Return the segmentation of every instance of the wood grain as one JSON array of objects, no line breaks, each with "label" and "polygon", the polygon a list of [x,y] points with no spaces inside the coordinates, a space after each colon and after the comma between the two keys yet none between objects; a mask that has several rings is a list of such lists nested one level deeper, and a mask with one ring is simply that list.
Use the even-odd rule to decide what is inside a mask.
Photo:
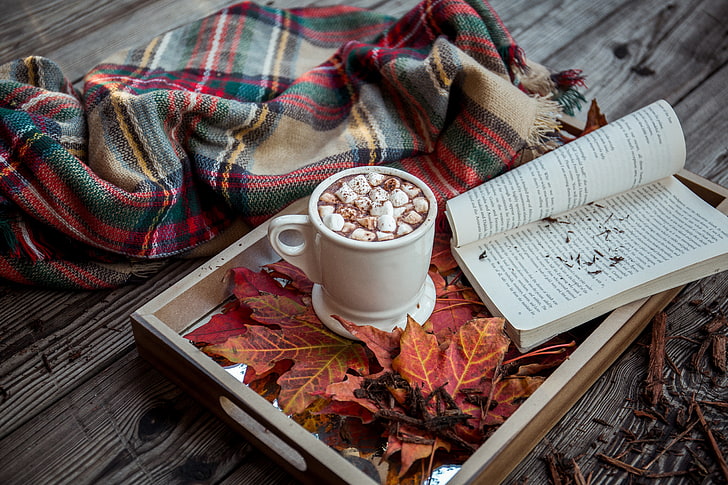
[{"label": "wood grain", "polygon": [[[296,482],[201,406],[138,357],[129,328],[128,314],[197,266],[200,261],[176,261],[148,282],[111,291],[70,292],[0,285],[0,483],[216,483],[278,485]],[[728,45],[728,3],[722,0],[643,1],[611,0],[584,3],[573,0],[492,0],[492,5],[530,58],[555,69],[580,68],[586,72],[590,99],[595,98],[611,121],[660,97],[673,103],[684,127],[688,153],[687,168],[717,183],[728,185],[728,148],[725,143]],[[642,454],[630,453],[621,459],[640,467],[660,452],[660,446],[681,431],[673,422],[687,395],[708,401],[725,401],[726,375],[704,374],[690,365],[704,326],[717,311],[728,312],[728,276],[720,274],[688,286],[669,306],[665,400],[660,410],[669,423],[635,416],[634,410],[646,408],[640,399],[641,384],[646,374],[648,333],[629,348],[587,392],[511,474],[505,483],[547,483],[549,476],[543,460],[550,453],[576,460],[585,476],[592,474],[592,484],[628,483],[627,473],[606,465],[597,455],[617,456],[630,448],[630,435],[656,438],[641,445]],[[116,50],[145,43],[149,38],[213,12],[229,3],[223,0],[91,0],[33,2],[29,0],[0,0],[0,63],[28,55],[42,55],[59,62],[68,78],[77,83],[90,68]],[[687,469],[696,455],[710,464],[710,451],[691,441],[660,457],[651,468],[654,472]],[[349,5],[373,8],[397,17],[416,4],[414,0],[349,0]],[[705,419],[714,426],[725,454],[728,418],[725,410],[705,405]],[[278,7],[340,4],[340,0],[273,0],[266,3]],[[689,483],[720,483],[718,474],[706,477],[695,472]],[[688,483],[684,477],[655,480],[642,479],[642,483]]]}]

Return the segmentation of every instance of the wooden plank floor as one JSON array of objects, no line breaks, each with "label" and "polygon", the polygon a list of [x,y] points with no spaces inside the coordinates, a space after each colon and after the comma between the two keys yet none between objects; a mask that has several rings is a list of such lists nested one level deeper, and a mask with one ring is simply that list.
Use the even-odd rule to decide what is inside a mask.
[{"label": "wooden plank floor", "polygon": [[[296,482],[137,356],[130,329],[129,314],[201,263],[185,260],[172,262],[158,275],[141,285],[96,292],[55,291],[0,283],[0,484],[69,483],[223,483],[276,485]],[[728,97],[728,3],[724,0],[688,0],[662,1],[492,0],[493,5],[529,57],[557,69],[582,68],[587,75],[588,97],[597,99],[610,121],[662,97],[673,104],[683,124],[687,142],[687,169],[728,187],[727,101]],[[723,273],[688,286],[668,308],[667,404],[661,409],[666,421],[636,417],[646,370],[648,333],[631,346],[512,473],[506,483],[548,483],[549,472],[543,457],[559,455],[569,462],[573,459],[593,484],[628,483],[627,473],[606,465],[597,455],[617,456],[631,449],[622,459],[639,465],[641,457],[655,456],[680,430],[672,425],[677,409],[685,409],[685,395],[704,401],[728,401],[728,376],[717,372],[701,373],[691,365],[702,327],[718,312],[728,312],[728,275]],[[0,0],[0,64],[25,55],[44,55],[58,62],[71,80],[80,81],[84,73],[103,58],[121,48],[144,43],[153,36],[210,13],[230,3],[224,0],[90,0],[33,2],[29,0]],[[639,483],[722,483],[713,453],[698,440],[667,452],[650,470],[658,473],[692,469],[690,478],[680,476],[658,479],[640,478]],[[724,455],[728,454],[728,412],[707,404],[702,408]],[[415,5],[415,0],[352,0],[347,3],[399,15]],[[336,4],[340,1],[267,1],[277,7]],[[705,478],[700,465],[714,471]]]}]

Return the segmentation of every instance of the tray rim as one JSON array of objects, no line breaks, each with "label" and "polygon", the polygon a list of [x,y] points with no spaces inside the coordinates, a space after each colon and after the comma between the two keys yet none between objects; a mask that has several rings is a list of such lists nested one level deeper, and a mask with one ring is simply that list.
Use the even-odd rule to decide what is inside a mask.
[{"label": "tray rim", "polygon": [[[257,227],[138,309],[131,316],[132,326],[139,353],[187,392],[192,394],[271,457],[278,460],[291,474],[306,482],[377,484],[338,453],[285,415],[256,393],[240,383],[209,357],[181,336],[181,332],[218,306],[230,295],[229,269],[241,265],[244,253],[258,244],[265,250],[268,222]],[[636,338],[656,313],[664,308],[685,286],[681,286],[625,305],[609,313],[604,319],[577,348],[511,416],[473,454],[449,481],[448,485],[502,481]],[[728,204],[728,190],[684,169],[678,175],[679,179],[702,197],[725,211]],[[219,387],[219,397],[210,399],[176,373],[181,364]],[[284,213],[304,212],[307,199],[301,199],[287,208]],[[186,299],[183,311],[177,306],[181,299]]]}]

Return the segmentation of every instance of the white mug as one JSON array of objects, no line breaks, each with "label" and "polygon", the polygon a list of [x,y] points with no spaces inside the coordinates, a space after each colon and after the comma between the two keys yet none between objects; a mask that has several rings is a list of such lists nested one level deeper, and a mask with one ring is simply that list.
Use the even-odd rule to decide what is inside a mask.
[{"label": "white mug", "polygon": [[[408,315],[421,324],[428,319],[435,305],[435,292],[434,285],[428,274],[434,238],[437,202],[430,188],[419,179],[401,170],[378,166],[365,166],[344,170],[333,175],[319,184],[310,197],[307,215],[281,215],[270,221],[268,232],[269,241],[274,250],[285,260],[301,269],[313,283],[312,302],[316,314],[327,327],[338,334],[350,338],[355,338],[333,317],[333,314],[357,325],[370,325],[385,331],[406,325]],[[333,231],[324,224],[319,214],[318,201],[322,193],[336,181],[347,176],[375,172],[387,175],[394,175],[419,187],[429,203],[429,208],[424,221],[413,232],[389,240],[379,241],[366,241],[354,240]]]}]

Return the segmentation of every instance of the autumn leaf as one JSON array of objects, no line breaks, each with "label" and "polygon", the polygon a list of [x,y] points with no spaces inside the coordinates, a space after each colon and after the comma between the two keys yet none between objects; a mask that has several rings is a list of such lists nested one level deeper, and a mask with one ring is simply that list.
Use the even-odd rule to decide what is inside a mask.
[{"label": "autumn leaf", "polygon": [[425,325],[427,331],[434,333],[441,343],[447,340],[462,325],[484,310],[484,306],[480,300],[473,291],[460,285],[448,284],[443,276],[435,272],[429,272],[436,290],[436,303],[432,313]]},{"label": "autumn leaf", "polygon": [[299,292],[305,295],[310,295],[313,287],[313,283],[305,274],[302,270],[286,261],[283,260],[278,262],[266,265],[266,269],[269,271],[269,275],[275,278],[279,278],[288,281],[291,287],[296,289]]},{"label": "autumn leaf", "polygon": [[386,332],[374,327],[366,325],[357,325],[339,317],[334,314],[334,318],[338,320],[346,330],[350,332],[353,336],[363,342],[366,346],[374,355],[384,372],[392,371],[392,360],[399,354],[401,337],[403,330],[397,326],[390,332]]},{"label": "autumn leaf", "polygon": [[529,397],[541,384],[546,378],[538,376],[519,376],[506,378],[497,382],[492,397],[492,403],[494,407],[486,412],[481,421],[481,426],[491,426],[503,424],[506,419],[512,415],[523,401]]},{"label": "autumn leaf", "polygon": [[281,294],[287,293],[278,282],[263,271],[254,271],[244,267],[239,267],[231,269],[231,274],[233,281],[233,295],[239,300],[249,297],[255,297],[262,293]]},{"label": "autumn leaf", "polygon": [[445,354],[447,366],[442,371],[447,377],[446,389],[452,396],[456,396],[461,389],[479,387],[483,381],[488,382],[492,380],[496,370],[501,363],[510,343],[503,331],[504,319],[494,317],[474,319],[463,325],[453,339]]},{"label": "autumn leaf", "polygon": [[[364,422],[370,422],[374,420],[374,415],[379,409],[377,405],[369,399],[365,398],[360,398],[356,395],[356,391],[361,388],[365,377],[360,376],[348,375],[346,380],[330,384],[326,389],[325,395],[335,403],[339,403],[354,404],[363,409],[349,408],[347,413],[352,413],[347,416],[358,417]],[[342,412],[343,406],[339,406],[336,412]],[[327,411],[334,411],[330,407]]]},{"label": "autumn leaf", "polygon": [[439,449],[450,451],[451,447],[449,443],[436,437],[422,435],[422,431],[416,428],[405,425],[398,425],[396,433],[389,433],[384,458],[389,458],[396,453],[400,452],[400,466],[397,474],[400,478],[406,474],[414,463],[419,460],[428,458]]},{"label": "autumn leaf", "polygon": [[301,412],[315,400],[315,395],[325,389],[330,383],[341,381],[349,368],[363,374],[368,373],[368,358],[364,349],[360,344],[335,334],[321,325],[310,306],[297,313],[286,313],[290,310],[298,308],[297,302],[277,295],[263,295],[243,299],[252,307],[256,319],[264,321],[275,321],[280,328],[275,328],[259,325],[251,325],[243,335],[229,339],[224,343],[205,347],[204,352],[224,357],[231,362],[244,363],[254,368],[257,373],[263,373],[274,367],[279,361],[291,359],[294,363],[290,370],[281,375],[277,381],[281,388],[279,403],[282,410],[288,414]]},{"label": "autumn leaf", "polygon": [[251,315],[253,311],[241,305],[239,301],[235,300],[225,305],[220,313],[213,315],[208,323],[185,335],[186,338],[197,345],[203,345],[221,343],[231,337],[239,335],[244,332],[247,324],[252,322]]},{"label": "autumn leaf", "polygon": [[392,367],[413,386],[418,386],[427,394],[443,383],[443,377],[442,370],[445,365],[445,357],[440,350],[436,337],[427,333],[413,318],[408,318],[407,324],[400,341],[400,354],[392,361]]},{"label": "autumn leaf", "polygon": [[604,126],[608,124],[607,123],[606,116],[602,113],[600,108],[595,98],[591,102],[590,107],[588,111],[584,129],[582,131],[579,136],[583,136]]},{"label": "autumn leaf", "polygon": [[440,274],[447,274],[452,272],[458,268],[457,263],[452,255],[450,244],[451,235],[449,233],[439,232],[435,235],[431,260],[431,265],[433,265]]}]

